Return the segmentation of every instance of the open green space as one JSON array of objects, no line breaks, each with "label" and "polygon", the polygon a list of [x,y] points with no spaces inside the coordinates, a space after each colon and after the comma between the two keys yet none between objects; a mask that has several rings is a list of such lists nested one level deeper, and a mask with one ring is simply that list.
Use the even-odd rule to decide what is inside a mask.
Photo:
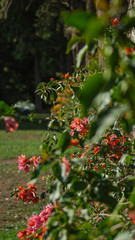
[{"label": "open green space", "polygon": [[25,154],[27,157],[31,157],[31,155],[37,155],[35,156],[41,155],[41,152],[39,148],[42,141],[43,134],[45,134],[46,133],[42,130],[18,130],[17,132],[13,133],[7,133],[3,130],[1,130],[0,133],[0,160],[5,159],[18,158],[21,154]]},{"label": "open green space", "polygon": [[[42,153],[40,149],[40,146],[43,140],[43,138],[47,132],[47,122],[44,115],[41,115],[36,117],[33,122],[27,121],[23,121],[19,122],[19,129],[14,133],[11,132],[7,133],[4,128],[4,121],[0,120],[0,173],[1,189],[0,193],[1,197],[0,204],[2,210],[1,215],[1,219],[0,221],[2,224],[0,228],[0,240],[14,240],[18,239],[16,236],[18,230],[25,228],[27,223],[27,218],[31,217],[33,213],[34,214],[39,214],[39,212],[43,210],[43,207],[46,203],[46,199],[40,201],[37,205],[29,204],[23,204],[13,198],[14,199],[10,199],[10,194],[13,189],[21,185],[25,187],[27,183],[30,179],[30,173],[28,174],[23,172],[19,172],[17,168],[17,159],[21,154],[25,154],[27,158],[28,158],[34,155],[37,156],[41,156]],[[36,184],[38,188],[38,193],[42,193],[41,189],[46,189],[46,181],[42,181],[42,177],[41,176]]]},{"label": "open green space", "polygon": [[1,120],[0,125],[0,160],[7,159],[18,158],[21,154],[25,154],[27,157],[31,157],[31,155],[35,155],[37,156],[41,155],[40,146],[43,137],[46,133],[47,126],[47,122],[44,115],[40,115],[40,117],[36,117],[36,119],[31,122],[29,121],[20,121],[19,124],[19,128],[15,133],[9,132],[7,133],[4,128],[4,121]]}]

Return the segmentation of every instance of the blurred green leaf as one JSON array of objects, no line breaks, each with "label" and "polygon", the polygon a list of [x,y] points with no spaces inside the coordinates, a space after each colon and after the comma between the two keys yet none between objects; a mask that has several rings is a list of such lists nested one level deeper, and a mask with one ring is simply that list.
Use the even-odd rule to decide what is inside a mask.
[{"label": "blurred green leaf", "polygon": [[122,18],[122,21],[121,19],[123,29],[121,29],[125,31],[124,32],[128,30],[129,30],[135,26],[135,16],[134,11],[135,13],[135,7],[133,8],[131,9],[133,10],[131,10],[133,14],[130,13],[130,15],[128,14]]},{"label": "blurred green leaf", "polygon": [[127,154],[123,154],[119,162],[120,164],[129,166],[130,162],[131,162],[132,156]]},{"label": "blurred green leaf", "polygon": [[108,127],[114,123],[114,121],[118,119],[121,115],[123,113],[127,110],[127,107],[125,106],[121,107],[113,107],[102,112],[98,115],[96,120],[92,123],[89,135],[90,137],[90,141],[93,143],[97,142],[103,135],[107,127]]},{"label": "blurred green leaf", "polygon": [[87,187],[87,183],[83,181],[75,181],[72,185],[71,190],[72,190],[76,192],[77,191],[82,191]]},{"label": "blurred green leaf", "polygon": [[[129,199],[134,206],[135,208],[135,186],[131,194]],[[134,181],[135,183],[135,180]]]},{"label": "blurred green leaf", "polygon": [[62,152],[62,153],[66,150],[70,143],[71,137],[68,131],[65,131],[65,132],[61,134],[59,139],[58,142],[58,148],[60,148]]},{"label": "blurred green leaf", "polygon": [[50,195],[49,196],[51,201],[54,202],[54,201],[59,199],[60,195],[60,188],[61,184],[57,179],[53,184],[52,186],[51,184]]},{"label": "blurred green leaf", "polygon": [[77,28],[82,34],[83,32],[83,38],[85,35],[86,40],[87,45],[88,44],[91,42],[93,42],[95,38],[99,38],[100,36],[104,31],[104,23],[103,19],[97,17],[97,15],[92,13],[93,12],[88,12],[80,10],[77,10],[73,12],[69,14],[70,13],[63,13],[63,18],[65,22],[68,26],[73,26]]},{"label": "blurred green leaf", "polygon": [[113,239],[116,240],[132,240],[131,233],[129,231],[125,231],[125,232],[120,233]]},{"label": "blurred green leaf", "polygon": [[111,210],[115,209],[114,208],[117,204],[117,200],[109,194],[111,193],[109,192],[117,192],[118,190],[118,188],[112,185],[112,184],[109,180],[101,178],[101,179],[96,178],[93,182],[91,187],[90,194],[90,195],[95,201],[99,201],[104,203],[108,205],[110,209]]},{"label": "blurred green leaf", "polygon": [[88,45],[86,45],[82,48],[81,48],[77,55],[76,60],[77,64],[76,62],[76,65],[77,68],[80,67],[81,62],[88,48]]},{"label": "blurred green leaf", "polygon": [[83,90],[80,90],[79,94],[79,98],[80,102],[83,106],[84,107],[84,111],[86,111],[92,104],[95,98],[98,94],[101,90],[102,91],[103,82],[103,78],[102,74],[96,73],[95,75],[91,76],[88,77],[85,84],[84,85],[82,89]]},{"label": "blurred green leaf", "polygon": [[76,37],[72,37],[68,42],[67,47],[66,54],[70,54],[68,53],[72,50],[74,50],[75,46],[79,43],[84,41],[84,38],[80,36],[74,36]]},{"label": "blurred green leaf", "polygon": [[11,106],[10,106],[3,101],[0,101],[0,116],[12,116],[15,111],[13,107]]},{"label": "blurred green leaf", "polygon": [[89,19],[93,16],[92,13],[86,12],[81,10],[77,10],[71,13],[63,12],[63,14],[62,15],[65,22],[68,26],[73,26],[80,30],[81,32],[85,32]]}]

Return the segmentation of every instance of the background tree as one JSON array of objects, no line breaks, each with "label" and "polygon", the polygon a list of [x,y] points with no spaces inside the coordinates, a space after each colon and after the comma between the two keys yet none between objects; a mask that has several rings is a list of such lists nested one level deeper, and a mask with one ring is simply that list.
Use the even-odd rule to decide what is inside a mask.
[{"label": "background tree", "polygon": [[55,72],[63,72],[71,70],[67,64],[66,55],[65,55],[67,39],[64,35],[63,26],[61,22],[61,11],[67,8],[65,2],[60,0],[56,1],[53,0],[49,1],[38,1],[34,0],[30,1],[22,0],[18,2],[17,0],[12,0],[9,5],[9,1],[3,1],[1,12],[0,26],[1,44],[0,55],[1,53],[1,77],[0,90],[1,99],[11,104],[21,99],[24,100],[29,98],[32,102],[34,100],[36,104],[37,110],[41,110],[41,103],[37,95],[35,98],[33,93],[39,82],[43,81],[47,82],[51,77],[55,75]]}]

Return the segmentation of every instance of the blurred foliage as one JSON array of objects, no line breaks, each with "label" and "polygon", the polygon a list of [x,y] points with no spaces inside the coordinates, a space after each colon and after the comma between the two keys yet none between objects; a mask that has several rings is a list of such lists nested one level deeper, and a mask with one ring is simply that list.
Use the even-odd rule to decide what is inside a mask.
[{"label": "blurred foliage", "polygon": [[0,36],[1,34],[0,43],[1,47],[0,52],[1,57],[0,60],[0,79],[1,77],[0,90],[1,100],[5,100],[8,104],[13,104],[21,99],[25,100],[29,99],[34,102],[34,92],[39,82],[42,81],[48,82],[51,76],[55,75],[56,72],[65,71],[66,67],[66,57],[65,53],[66,47],[66,38],[64,37],[63,28],[60,15],[61,10],[66,8],[62,0],[54,1],[55,0],[47,1],[38,1],[34,0],[30,1],[24,0],[18,1],[14,0],[8,1],[4,0],[1,2],[0,19]]}]

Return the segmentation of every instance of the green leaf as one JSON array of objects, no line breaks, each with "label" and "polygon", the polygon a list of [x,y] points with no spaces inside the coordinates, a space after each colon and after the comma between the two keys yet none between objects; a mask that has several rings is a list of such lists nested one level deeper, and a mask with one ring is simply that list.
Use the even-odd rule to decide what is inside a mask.
[{"label": "green leaf", "polygon": [[62,172],[61,171],[61,167],[59,162],[56,162],[56,163],[52,168],[53,173],[56,178],[60,180],[58,181],[62,181],[62,175],[61,177]]},{"label": "green leaf", "polygon": [[102,74],[98,74],[98,73],[94,75],[89,77],[88,78],[82,89],[81,91],[80,89],[79,95],[79,99],[84,108],[84,110],[86,110],[90,107],[93,102],[95,98],[102,89],[103,83],[103,78]]},{"label": "green leaf", "polygon": [[88,48],[88,45],[86,45],[81,49],[80,50],[77,55],[76,60],[77,63],[76,64],[77,69],[79,67],[80,67],[81,62]]},{"label": "green leaf", "polygon": [[68,217],[68,224],[71,224],[72,223],[75,212],[74,209],[69,208],[65,207],[64,209],[64,213],[65,211]]},{"label": "green leaf", "polygon": [[113,239],[116,240],[132,240],[131,233],[132,232],[126,231],[121,233],[120,233]]},{"label": "green leaf", "polygon": [[56,90],[52,89],[51,90],[51,97],[54,103],[56,99],[57,98],[57,94]]},{"label": "green leaf", "polygon": [[84,38],[80,36],[74,36],[76,37],[72,37],[68,42],[67,47],[66,54],[69,54],[70,51],[74,49],[79,42],[83,42],[84,40]]},{"label": "green leaf", "polygon": [[132,157],[132,156],[127,154],[123,154],[119,162],[120,164],[125,165],[125,163],[128,167],[131,161]]},{"label": "green leaf", "polygon": [[109,180],[101,178],[97,178],[93,181],[90,192],[90,196],[96,201],[99,201],[104,203],[108,205],[111,211],[112,210],[113,210],[116,205],[117,205],[117,201],[114,197],[110,196],[110,192],[117,192],[118,190],[118,188],[112,185],[112,184]]},{"label": "green leaf", "polygon": [[87,183],[83,181],[77,181],[73,183],[71,189],[72,190],[76,192],[78,192],[82,191],[87,187]]},{"label": "green leaf", "polygon": [[61,229],[59,232],[58,236],[60,240],[67,240],[68,239],[67,236],[67,230],[65,229]]},{"label": "green leaf", "polygon": [[131,194],[129,199],[134,206],[135,208],[135,186]]},{"label": "green leaf", "polygon": [[3,101],[0,101],[0,116],[3,116],[1,115],[6,116],[12,116],[15,111],[13,107],[11,106],[10,106]]},{"label": "green leaf", "polygon": [[47,169],[52,167],[56,162],[57,161],[49,160],[51,161],[47,161],[43,164],[39,164],[36,168],[32,173],[31,175],[31,179],[35,179],[36,178],[43,172]]},{"label": "green leaf", "polygon": [[59,199],[60,195],[60,188],[61,184],[57,179],[51,187],[50,194],[50,196],[49,194],[50,199],[52,202]]},{"label": "green leaf", "polygon": [[58,148],[60,148],[62,152],[62,153],[66,150],[70,143],[71,137],[68,131],[64,131],[66,132],[62,133],[58,141]]},{"label": "green leaf", "polygon": [[68,26],[73,26],[77,28],[83,35],[86,39],[86,43],[88,44],[91,42],[95,41],[95,38],[99,38],[99,37],[104,31],[104,27],[105,23],[104,23],[103,19],[97,17],[97,15],[90,12],[88,12],[80,10],[75,10],[77,11],[73,11],[71,14],[67,13],[63,13],[63,18],[65,22]]},{"label": "green leaf", "polygon": [[90,141],[93,143],[97,142],[103,135],[107,127],[108,127],[114,123],[114,121],[118,119],[121,115],[123,113],[126,111],[127,111],[127,107],[125,106],[121,107],[114,107],[110,109],[106,109],[105,111],[100,114],[99,115],[96,120],[92,123],[90,131]]},{"label": "green leaf", "polygon": [[89,20],[92,15],[93,17],[93,14],[91,13],[86,12],[81,10],[77,10],[75,11],[70,14],[66,12],[65,11],[62,15],[65,22],[68,26],[73,26],[80,30],[82,32],[84,32],[85,31]]},{"label": "green leaf", "polygon": [[101,19],[100,17],[100,19],[95,15],[91,15],[91,16],[88,21],[86,28],[86,43],[89,44],[90,44],[94,42],[96,38],[98,38],[104,33],[105,29],[104,26],[105,28],[105,24],[102,17]]},{"label": "green leaf", "polygon": [[[124,32],[134,27],[135,25],[135,14],[134,16],[130,16],[131,14],[129,16],[129,14],[125,16],[124,16],[122,20],[123,25],[123,29],[121,30],[125,30],[122,32]],[[133,8],[132,11],[133,15],[135,11],[135,8]]]},{"label": "green leaf", "polygon": [[40,175],[42,167],[42,165],[40,163],[32,173],[31,175],[31,179],[35,179],[36,178]]}]

